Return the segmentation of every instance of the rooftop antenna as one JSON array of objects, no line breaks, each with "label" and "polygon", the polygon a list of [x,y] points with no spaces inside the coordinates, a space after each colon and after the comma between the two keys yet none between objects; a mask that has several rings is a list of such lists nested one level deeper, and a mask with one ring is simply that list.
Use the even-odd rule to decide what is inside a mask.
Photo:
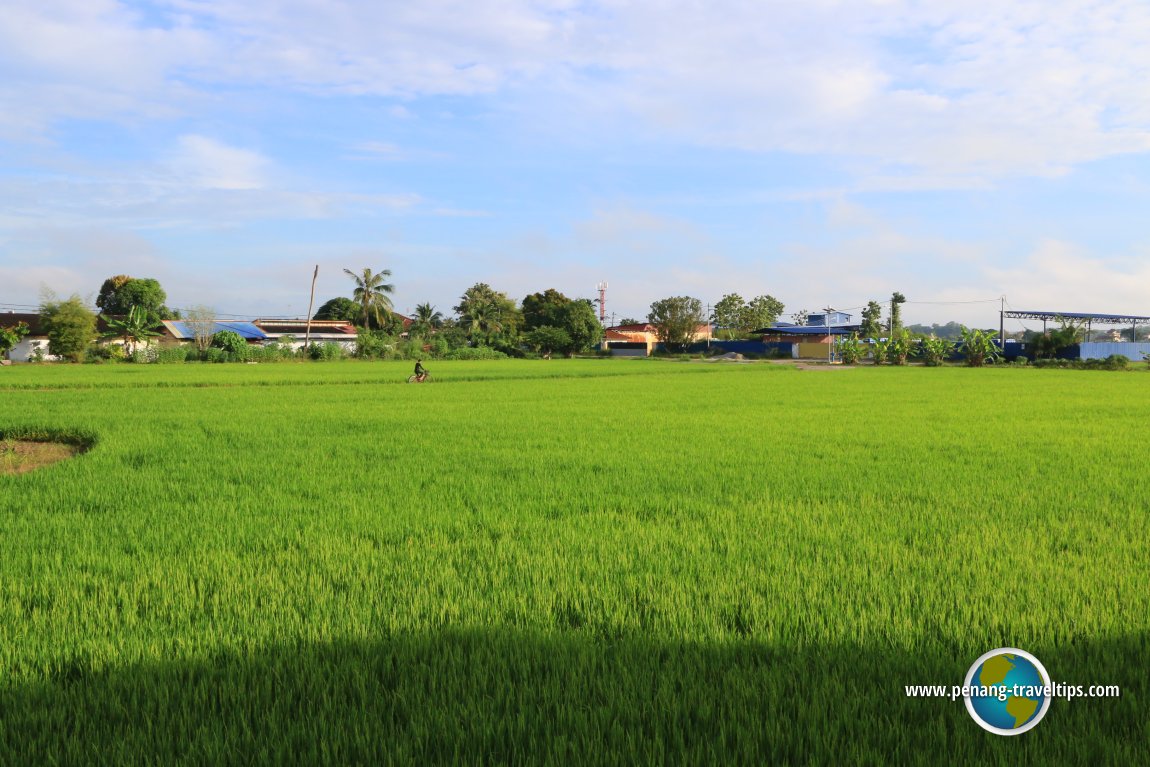
[{"label": "rooftop antenna", "polygon": [[608,284],[605,280],[598,283],[597,288],[599,292],[599,315],[600,323],[604,324],[606,319],[605,304],[605,296]]}]

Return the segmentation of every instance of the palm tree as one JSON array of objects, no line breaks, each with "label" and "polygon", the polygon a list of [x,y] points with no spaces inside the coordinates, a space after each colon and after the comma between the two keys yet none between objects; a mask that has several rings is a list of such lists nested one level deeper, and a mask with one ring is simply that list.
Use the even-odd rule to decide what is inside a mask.
[{"label": "palm tree", "polygon": [[443,321],[443,315],[428,303],[424,303],[415,306],[415,317],[411,329],[413,335],[422,335],[436,329],[441,328]]},{"label": "palm tree", "polygon": [[388,295],[394,292],[394,285],[385,283],[384,279],[391,276],[390,270],[383,270],[374,274],[370,268],[363,268],[361,275],[345,268],[345,273],[349,275],[357,285],[353,293],[353,300],[361,306],[361,317],[365,329],[370,329],[373,317],[377,328],[382,326],[382,311],[390,312],[392,308],[392,303]]},{"label": "palm tree", "polygon": [[471,306],[466,314],[461,318],[468,328],[468,334],[472,339],[481,338],[484,344],[488,343],[492,334],[501,332],[503,328],[499,307],[493,303],[485,302],[477,302]]}]

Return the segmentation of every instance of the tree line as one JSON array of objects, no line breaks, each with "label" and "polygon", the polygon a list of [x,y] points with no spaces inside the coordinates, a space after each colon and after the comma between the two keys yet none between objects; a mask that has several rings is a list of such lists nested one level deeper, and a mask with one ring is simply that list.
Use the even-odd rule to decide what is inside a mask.
[{"label": "tree line", "polygon": [[[443,356],[468,348],[471,356],[521,355],[526,351],[545,355],[558,354],[572,355],[589,350],[601,339],[602,331],[591,299],[568,297],[553,288],[527,295],[520,303],[485,283],[477,283],[463,292],[450,318],[429,303],[418,304],[411,319],[394,313],[390,270],[344,269],[351,282],[350,296],[338,296],[323,303],[312,319],[346,321],[358,327],[356,355],[361,357],[430,355]],[[167,294],[156,279],[118,275],[103,281],[96,299],[97,312],[92,311],[77,293],[63,300],[46,290],[39,307],[39,323],[49,342],[49,354],[72,361],[117,355],[130,357],[160,334],[161,319],[179,319],[191,329],[196,350],[202,357],[212,348],[224,349],[237,357],[243,353],[232,333],[215,332],[216,316],[210,307],[196,306],[180,311],[166,307]],[[27,324],[0,329],[0,357],[30,332]],[[118,338],[123,342],[118,349],[96,345],[101,338]],[[99,332],[98,318],[103,320],[104,332]]]}]

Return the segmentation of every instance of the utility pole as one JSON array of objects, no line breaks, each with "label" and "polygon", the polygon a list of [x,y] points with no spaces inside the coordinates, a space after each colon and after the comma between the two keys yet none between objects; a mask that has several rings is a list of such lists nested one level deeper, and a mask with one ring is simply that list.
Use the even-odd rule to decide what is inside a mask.
[{"label": "utility pole", "polygon": [[1006,349],[1005,344],[1006,342],[1004,330],[1004,309],[1005,297],[1003,294],[1000,298],[1000,343],[1002,356],[1005,360],[1005,351]]},{"label": "utility pole", "polygon": [[314,302],[314,296],[316,281],[318,277],[318,265],[316,265],[314,270],[309,301],[309,306],[307,314],[307,322],[305,330],[305,336],[304,349],[306,350],[310,345],[310,334],[312,318],[312,313]]},{"label": "utility pole", "polygon": [[828,365],[833,363],[834,340],[830,330],[830,314],[833,310],[828,304],[828,307],[824,308],[824,323],[827,329],[828,347]]}]

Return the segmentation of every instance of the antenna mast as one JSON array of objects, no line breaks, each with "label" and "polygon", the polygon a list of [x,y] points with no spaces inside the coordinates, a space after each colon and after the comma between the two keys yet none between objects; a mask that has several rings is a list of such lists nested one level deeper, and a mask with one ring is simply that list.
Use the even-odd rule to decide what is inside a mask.
[{"label": "antenna mast", "polygon": [[606,301],[605,296],[608,284],[605,280],[596,285],[599,292],[599,315],[600,323],[604,324],[606,319],[605,304]]}]

